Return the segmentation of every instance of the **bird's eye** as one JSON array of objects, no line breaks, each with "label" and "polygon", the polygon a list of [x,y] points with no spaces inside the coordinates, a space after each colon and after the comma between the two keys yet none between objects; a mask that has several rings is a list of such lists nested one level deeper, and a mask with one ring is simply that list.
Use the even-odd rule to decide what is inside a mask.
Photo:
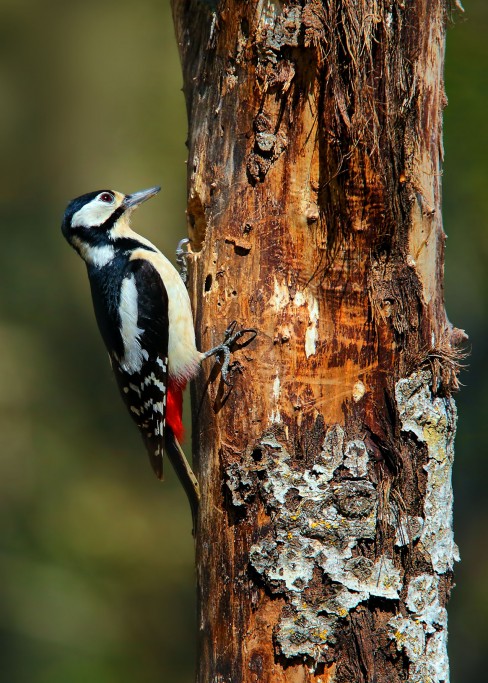
[{"label": "bird's eye", "polygon": [[105,192],[101,194],[98,196],[99,200],[105,203],[113,203],[114,199],[114,197],[111,193]]}]

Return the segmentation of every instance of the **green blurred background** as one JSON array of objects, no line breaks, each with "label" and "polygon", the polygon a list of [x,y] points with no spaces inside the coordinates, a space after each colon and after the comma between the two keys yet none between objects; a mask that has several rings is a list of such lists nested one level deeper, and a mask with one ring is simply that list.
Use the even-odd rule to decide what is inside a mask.
[{"label": "green blurred background", "polygon": [[[88,190],[109,187],[128,192],[160,183],[164,191],[137,215],[137,228],[170,254],[185,232],[186,122],[179,64],[168,1],[61,0],[2,0],[0,7],[0,118],[1,162],[0,204],[4,247],[0,253],[1,302],[0,353],[0,681],[7,683],[190,683],[195,661],[194,572],[190,514],[169,467],[164,488],[153,478],[137,432],[125,414],[96,330],[84,266],[61,238],[60,222],[67,200]],[[462,555],[450,610],[450,648],[454,683],[477,683],[485,678],[488,647],[488,532],[486,423],[488,248],[487,215],[488,5],[485,0],[466,0],[466,15],[449,29],[446,83],[450,103],[445,116],[444,220],[449,237],[446,268],[446,305],[452,322],[470,332],[473,350],[458,403],[460,416],[455,473],[456,535]]]}]

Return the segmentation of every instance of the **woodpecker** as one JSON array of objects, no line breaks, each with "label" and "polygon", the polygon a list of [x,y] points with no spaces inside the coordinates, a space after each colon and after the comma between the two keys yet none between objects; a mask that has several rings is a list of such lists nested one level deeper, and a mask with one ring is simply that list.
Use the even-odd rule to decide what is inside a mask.
[{"label": "woodpecker", "polygon": [[163,452],[167,453],[187,494],[195,523],[199,499],[199,486],[179,444],[183,436],[182,415],[183,392],[188,381],[196,374],[203,359],[218,354],[222,359],[222,376],[226,382],[231,347],[247,332],[255,336],[255,330],[241,330],[235,333],[235,323],[228,328],[222,344],[204,353],[197,350],[190,301],[184,282],[169,260],[147,239],[135,233],[130,226],[131,213],[141,204],[159,192],[160,186],[126,195],[112,190],[91,192],[72,200],[67,207],[62,224],[62,233],[86,264],[96,318],[122,398],[141,433],[154,472],[159,479],[163,479]]}]

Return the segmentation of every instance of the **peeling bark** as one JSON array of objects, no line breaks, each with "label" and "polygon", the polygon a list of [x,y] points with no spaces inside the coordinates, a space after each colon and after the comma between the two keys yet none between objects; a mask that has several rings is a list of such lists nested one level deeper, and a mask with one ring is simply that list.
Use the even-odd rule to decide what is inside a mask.
[{"label": "peeling bark", "polygon": [[409,2],[333,0],[292,2],[173,0],[175,26],[182,59],[189,124],[188,224],[192,245],[189,282],[200,348],[212,347],[232,319],[259,330],[257,341],[237,352],[233,386],[230,390],[213,374],[200,376],[194,387],[194,453],[203,496],[197,539],[200,645],[198,683],[302,682],[373,683],[448,681],[446,607],[457,553],[452,534],[451,469],[456,418],[453,399],[462,331],[453,329],[445,315],[443,299],[444,236],[440,211],[445,7],[443,0]]}]

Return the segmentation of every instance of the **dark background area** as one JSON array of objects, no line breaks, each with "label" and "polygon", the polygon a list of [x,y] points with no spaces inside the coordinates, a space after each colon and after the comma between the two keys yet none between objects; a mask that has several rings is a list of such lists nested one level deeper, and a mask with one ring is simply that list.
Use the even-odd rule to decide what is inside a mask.
[{"label": "dark background area", "polygon": [[[185,235],[186,124],[181,75],[168,1],[60,0],[3,0],[0,9],[0,134],[1,156],[0,201],[2,240],[0,264],[0,680],[10,683],[188,683],[193,677],[196,633],[191,522],[184,497],[168,466],[164,486],[154,479],[137,432],[125,413],[96,329],[84,265],[60,236],[60,222],[68,199],[94,189],[111,188],[129,192],[161,183],[162,193],[138,212],[134,226],[171,256],[178,240]],[[462,558],[450,607],[450,645],[453,683],[476,683],[485,679],[488,644],[488,550],[487,345],[488,239],[487,220],[488,3],[484,0],[466,0],[466,13],[448,30],[446,83],[449,105],[445,113],[444,225],[447,233],[446,300],[451,321],[471,334],[472,352],[458,399],[459,419],[455,473],[455,527]]]}]

